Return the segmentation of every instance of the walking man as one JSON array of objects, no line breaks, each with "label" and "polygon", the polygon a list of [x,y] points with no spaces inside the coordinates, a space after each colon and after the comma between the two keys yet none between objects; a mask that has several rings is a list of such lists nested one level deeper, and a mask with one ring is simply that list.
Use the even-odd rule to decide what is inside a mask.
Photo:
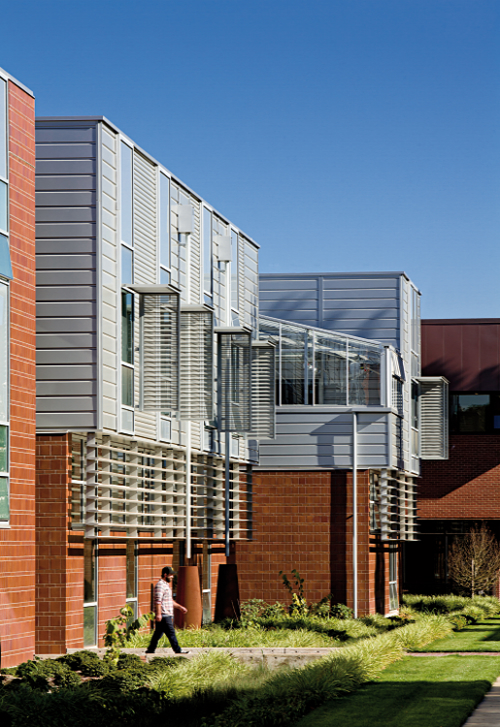
[{"label": "walking man", "polygon": [[167,566],[162,569],[161,578],[155,585],[154,594],[155,624],[155,630],[149,646],[146,653],[154,653],[162,635],[166,634],[172,648],[175,653],[181,653],[185,654],[190,652],[183,651],[178,643],[173,623],[173,612],[175,608],[186,614],[187,609],[173,600],[171,585],[174,573],[173,568]]}]

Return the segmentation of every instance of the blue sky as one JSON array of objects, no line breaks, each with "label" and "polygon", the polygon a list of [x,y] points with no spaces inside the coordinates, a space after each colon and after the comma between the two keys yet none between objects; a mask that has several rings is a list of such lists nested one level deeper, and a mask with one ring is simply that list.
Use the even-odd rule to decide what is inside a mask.
[{"label": "blue sky", "polygon": [[423,292],[423,317],[500,317],[500,3],[496,0],[189,0],[111,1],[19,0],[3,5],[0,65],[35,91],[37,115],[105,115],[261,244],[261,272],[298,271],[405,270]]}]

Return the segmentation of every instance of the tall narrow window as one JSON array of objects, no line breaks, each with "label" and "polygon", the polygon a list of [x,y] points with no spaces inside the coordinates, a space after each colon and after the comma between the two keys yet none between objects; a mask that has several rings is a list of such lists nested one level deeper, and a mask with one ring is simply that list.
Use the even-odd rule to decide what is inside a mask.
[{"label": "tall narrow window", "polygon": [[134,618],[137,618],[137,575],[138,575],[136,546],[134,540],[128,540],[126,548],[126,602],[134,609]]},{"label": "tall narrow window", "polygon": [[8,523],[10,515],[9,500],[9,385],[9,357],[8,302],[9,287],[0,282],[0,524]]},{"label": "tall narrow window", "polygon": [[6,233],[8,232],[8,197],[7,192],[8,188],[6,183],[0,180],[0,231]]},{"label": "tall narrow window", "polygon": [[122,291],[121,355],[122,365],[121,363],[122,417],[122,430],[130,432],[133,432],[134,422],[134,344],[133,336],[134,314],[134,295],[127,291]]},{"label": "tall narrow window", "polygon": [[212,213],[207,209],[203,207],[203,282],[204,298],[206,303],[212,304],[213,292],[213,274],[212,251]]},{"label": "tall narrow window", "polygon": [[394,611],[398,609],[399,604],[397,583],[398,557],[397,546],[390,546],[389,555],[389,605],[390,611]]},{"label": "tall narrow window", "polygon": [[238,311],[239,305],[239,266],[238,243],[238,236],[235,231],[231,230],[231,251],[232,255],[231,264],[231,306],[233,310]]},{"label": "tall narrow window", "polygon": [[170,270],[170,217],[169,210],[170,188],[170,181],[168,177],[160,172],[160,178],[159,193],[160,197],[159,204],[159,222],[160,264],[161,269],[160,274],[160,279],[163,273]]},{"label": "tall narrow window", "polygon": [[97,565],[96,542],[90,539],[84,539],[84,609],[84,646],[95,646],[97,642]]}]

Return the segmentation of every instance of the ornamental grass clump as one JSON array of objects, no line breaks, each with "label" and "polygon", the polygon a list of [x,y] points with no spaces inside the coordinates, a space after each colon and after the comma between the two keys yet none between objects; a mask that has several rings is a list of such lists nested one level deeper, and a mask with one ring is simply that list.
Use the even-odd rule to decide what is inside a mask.
[{"label": "ornamental grass clump", "polygon": [[396,630],[389,635],[406,651],[412,651],[423,647],[435,640],[442,638],[451,634],[453,630],[453,625],[447,617],[442,615],[423,615],[414,623]]}]

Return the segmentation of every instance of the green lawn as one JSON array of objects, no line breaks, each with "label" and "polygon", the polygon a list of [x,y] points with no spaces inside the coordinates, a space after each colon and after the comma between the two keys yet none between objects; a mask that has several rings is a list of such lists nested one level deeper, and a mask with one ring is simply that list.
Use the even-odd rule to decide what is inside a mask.
[{"label": "green lawn", "polygon": [[465,656],[453,655],[442,657],[407,657],[385,669],[377,680],[361,687],[355,694],[329,703],[315,710],[297,723],[297,727],[460,727],[500,673],[500,657]]},{"label": "green lawn", "polygon": [[500,618],[491,618],[480,623],[468,626],[464,630],[454,633],[450,636],[436,641],[420,650],[424,652],[459,651],[496,651],[500,652]]}]

